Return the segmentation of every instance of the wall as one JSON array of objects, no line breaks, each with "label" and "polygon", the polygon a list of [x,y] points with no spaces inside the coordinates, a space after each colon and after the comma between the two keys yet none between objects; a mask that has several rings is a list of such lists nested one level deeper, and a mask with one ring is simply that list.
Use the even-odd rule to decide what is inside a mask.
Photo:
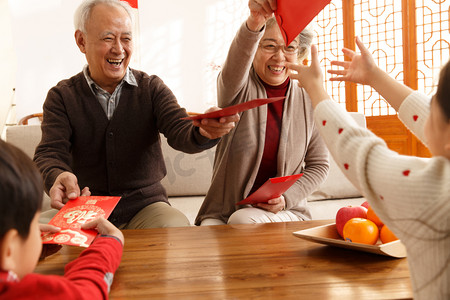
[{"label": "wall", "polygon": [[2,57],[2,72],[0,72],[0,133],[3,132],[3,128],[13,99],[13,89],[15,85],[16,60],[13,45],[13,41],[11,21],[9,10],[8,0],[0,0],[0,36],[2,37],[2,41],[0,44],[0,57]]},{"label": "wall", "polygon": [[[130,66],[161,77],[177,97],[181,105],[192,111],[202,112],[216,103],[216,93],[215,88],[218,69],[225,59],[231,41],[240,25],[244,22],[248,14],[247,2],[240,0],[198,0],[194,1],[176,0],[165,1],[141,0],[139,4],[135,56]],[[42,111],[42,105],[48,90],[60,80],[72,76],[80,71],[85,63],[84,55],[80,53],[74,41],[73,14],[81,0],[9,0],[13,26],[13,39],[18,62],[16,92],[18,118],[33,113]],[[0,1],[7,4],[7,0]]]},{"label": "wall", "polygon": [[182,106],[186,107],[189,111],[202,112],[211,106],[216,104],[216,80],[219,66],[224,62],[230,44],[237,30],[248,15],[247,1],[237,0],[198,0],[192,1],[180,0],[160,1],[155,5],[155,1],[141,0],[139,3],[140,21],[141,66],[144,71],[161,76],[164,81],[174,92]]},{"label": "wall", "polygon": [[17,114],[19,119],[24,116],[33,113],[42,111],[42,105],[48,90],[62,79],[67,78],[80,71],[85,63],[85,59],[76,46],[74,39],[73,13],[82,0],[47,0],[43,1],[27,0],[9,0],[13,29],[14,46],[17,57],[17,69],[16,92]]}]

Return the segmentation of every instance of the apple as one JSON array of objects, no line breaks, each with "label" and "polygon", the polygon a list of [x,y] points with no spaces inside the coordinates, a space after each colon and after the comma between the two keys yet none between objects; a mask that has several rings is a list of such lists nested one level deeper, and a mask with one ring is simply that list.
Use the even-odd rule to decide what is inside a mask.
[{"label": "apple", "polygon": [[361,206],[366,207],[364,208],[368,209],[370,205],[368,202],[368,201],[366,201],[362,203]]},{"label": "apple", "polygon": [[343,228],[347,221],[353,218],[362,218],[367,219],[367,208],[366,208],[362,206],[347,206],[341,208],[337,211],[335,223],[336,223],[336,228],[340,236],[343,237]]}]

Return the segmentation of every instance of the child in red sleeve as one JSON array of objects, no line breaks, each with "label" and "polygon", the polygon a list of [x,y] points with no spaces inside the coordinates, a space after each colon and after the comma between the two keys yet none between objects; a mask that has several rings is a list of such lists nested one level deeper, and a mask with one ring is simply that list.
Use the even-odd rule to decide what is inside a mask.
[{"label": "child in red sleeve", "polygon": [[31,160],[19,149],[5,142],[0,139],[0,299],[107,299],[114,272],[118,268],[121,258],[124,239],[120,230],[102,217],[83,225],[83,229],[96,229],[100,234],[90,247],[81,253],[80,257],[66,266],[64,276],[49,276],[32,273],[38,261],[42,247],[41,234],[38,222],[41,206],[43,191],[43,186],[41,176]]}]

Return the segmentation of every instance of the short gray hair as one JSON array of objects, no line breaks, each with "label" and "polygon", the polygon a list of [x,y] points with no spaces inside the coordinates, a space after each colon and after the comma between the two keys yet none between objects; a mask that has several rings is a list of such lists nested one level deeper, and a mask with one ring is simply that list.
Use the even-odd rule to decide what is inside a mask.
[{"label": "short gray hair", "polygon": [[[316,35],[313,29],[313,25],[309,23],[302,31],[294,40],[298,40],[299,51],[297,57],[299,62],[303,61],[309,54],[311,45],[313,40]],[[268,19],[266,23],[267,28],[269,28],[275,25],[278,25],[275,17],[271,17],[273,18]]]},{"label": "short gray hair", "polygon": [[103,4],[120,7],[124,8],[128,14],[133,24],[134,24],[134,18],[132,8],[128,2],[117,0],[84,0],[77,9],[74,15],[74,22],[75,30],[79,30],[84,33],[86,33],[86,24],[89,19],[91,15],[92,10],[95,6],[99,4]]}]

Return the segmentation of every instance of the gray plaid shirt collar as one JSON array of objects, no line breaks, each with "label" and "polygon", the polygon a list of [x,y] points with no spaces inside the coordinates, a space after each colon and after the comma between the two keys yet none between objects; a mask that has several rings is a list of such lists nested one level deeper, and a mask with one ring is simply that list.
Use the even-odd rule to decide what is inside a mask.
[{"label": "gray plaid shirt collar", "polygon": [[92,92],[99,102],[105,112],[108,119],[111,119],[114,112],[119,102],[124,82],[128,83],[130,85],[134,86],[138,86],[136,79],[129,67],[128,67],[124,77],[118,85],[112,95],[103,89],[93,81],[89,74],[88,64],[83,67],[83,73],[86,80]]}]

